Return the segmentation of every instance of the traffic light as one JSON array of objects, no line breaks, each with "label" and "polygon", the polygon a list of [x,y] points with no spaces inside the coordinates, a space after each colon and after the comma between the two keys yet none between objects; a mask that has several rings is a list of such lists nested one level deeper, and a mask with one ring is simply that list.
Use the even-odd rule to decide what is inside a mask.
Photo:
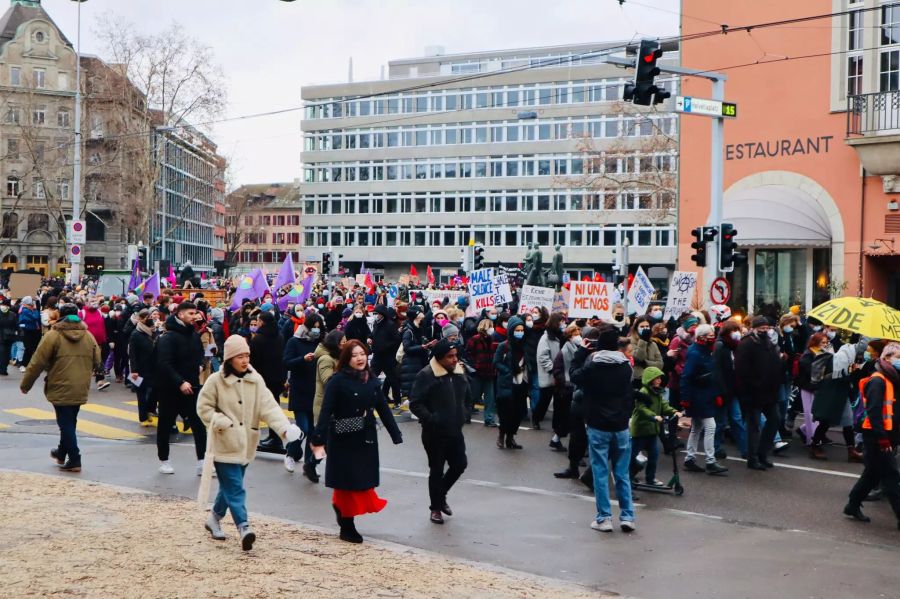
[{"label": "traffic light", "polygon": [[324,276],[328,276],[332,274],[333,262],[332,252],[323,252],[322,257],[322,273]]},{"label": "traffic light", "polygon": [[470,249],[468,246],[460,247],[460,270],[464,274],[471,270],[470,254]]},{"label": "traffic light", "polygon": [[484,256],[484,246],[479,244],[474,246],[473,270],[478,270],[484,268],[485,259]]},{"label": "traffic light", "polygon": [[738,246],[735,240],[737,232],[733,225],[729,223],[721,223],[721,236],[719,256],[719,270],[723,272],[729,272],[733,271],[735,266],[743,263],[746,259],[745,255],[737,252]]},{"label": "traffic light", "polygon": [[712,225],[705,227],[699,227],[692,229],[691,234],[695,239],[691,246],[695,251],[691,258],[699,267],[705,267],[707,263],[707,244],[713,242],[718,233],[718,229]]},{"label": "traffic light", "polygon": [[137,252],[139,268],[139,272],[145,272],[149,270],[148,250],[149,248],[143,245],[137,245]]},{"label": "traffic light", "polygon": [[623,96],[624,101],[630,101],[635,104],[647,106],[659,104],[670,97],[670,92],[661,89],[654,84],[654,78],[661,73],[656,61],[663,55],[659,42],[645,39],[641,41],[637,54],[635,66],[635,81],[625,85]]}]

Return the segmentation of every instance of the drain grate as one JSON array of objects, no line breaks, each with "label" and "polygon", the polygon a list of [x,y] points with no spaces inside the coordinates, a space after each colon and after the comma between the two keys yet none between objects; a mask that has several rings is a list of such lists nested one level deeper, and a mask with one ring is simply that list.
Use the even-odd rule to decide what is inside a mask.
[{"label": "drain grate", "polygon": [[16,423],[17,425],[32,426],[45,426],[56,425],[56,421],[53,419],[29,419],[27,420],[17,421]]}]

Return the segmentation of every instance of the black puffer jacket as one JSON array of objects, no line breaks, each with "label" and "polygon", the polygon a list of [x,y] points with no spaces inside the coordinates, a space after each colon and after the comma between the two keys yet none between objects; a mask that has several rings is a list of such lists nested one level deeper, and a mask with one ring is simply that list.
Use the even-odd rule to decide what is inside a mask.
[{"label": "black puffer jacket", "polygon": [[618,432],[628,430],[629,422],[634,406],[634,394],[632,384],[632,369],[628,359],[621,352],[605,350],[590,353],[588,349],[581,347],[575,352],[570,369],[570,381],[582,391],[581,405],[586,426],[608,432]]},{"label": "black puffer jacket", "polygon": [[458,363],[456,369],[452,372],[447,371],[436,359],[432,358],[427,366],[422,369],[415,378],[410,395],[410,411],[419,418],[423,428],[423,435],[456,436],[461,434],[467,411],[466,406],[470,405],[470,390],[467,376],[461,363]]},{"label": "black puffer jacket", "polygon": [[349,319],[344,331],[347,340],[358,340],[363,343],[366,344],[369,338],[371,338],[372,332],[367,323],[365,315],[359,318],[355,317],[355,312]]},{"label": "black puffer jacket", "polygon": [[409,397],[415,377],[427,365],[429,358],[429,350],[422,346],[427,341],[421,329],[408,320],[402,335],[402,342],[404,349],[404,356],[400,367],[401,387],[401,396]]},{"label": "black puffer jacket", "polygon": [[197,393],[200,387],[199,378],[200,367],[203,361],[204,352],[200,337],[193,326],[182,324],[173,313],[166,319],[166,331],[157,341],[156,354],[157,358],[156,379],[156,388],[162,394],[175,394],[183,382],[189,382]]},{"label": "black puffer jacket", "polygon": [[320,342],[310,338],[308,330],[305,325],[301,325],[296,334],[290,338],[285,346],[283,357],[284,364],[290,374],[289,409],[294,412],[302,411],[312,414],[316,387],[316,360],[306,361],[305,356],[310,353],[314,354]]},{"label": "black puffer jacket", "polygon": [[784,371],[778,348],[767,337],[754,332],[746,336],[739,342],[735,355],[735,369],[737,377],[737,392],[742,406],[754,409],[761,409],[775,403],[778,397],[778,388],[784,379]]},{"label": "black puffer jacket", "polygon": [[375,323],[372,335],[373,362],[382,370],[393,368],[396,364],[396,354],[401,342],[401,336],[396,320],[391,318],[387,308],[383,304],[375,305],[375,312],[383,317],[381,321]]},{"label": "black puffer jacket", "polygon": [[0,343],[10,344],[15,341],[18,335],[18,319],[17,315],[12,309],[4,313],[0,312]]},{"label": "black puffer jacket", "polygon": [[261,325],[249,343],[251,352],[250,361],[252,366],[265,380],[266,386],[277,400],[282,394],[287,374],[283,361],[284,353],[284,342],[278,331],[275,321]]},{"label": "black puffer jacket", "polygon": [[130,338],[128,346],[128,352],[130,364],[130,371],[136,373],[145,379],[143,384],[153,383],[155,371],[154,348],[154,339],[149,335],[139,329],[135,329]]}]

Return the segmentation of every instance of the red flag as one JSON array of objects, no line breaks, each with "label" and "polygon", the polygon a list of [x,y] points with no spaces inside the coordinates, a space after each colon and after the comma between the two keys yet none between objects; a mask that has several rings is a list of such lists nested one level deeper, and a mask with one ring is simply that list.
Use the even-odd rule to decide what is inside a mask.
[{"label": "red flag", "polygon": [[375,286],[371,276],[371,272],[367,272],[365,279],[365,285],[369,294],[374,294]]},{"label": "red flag", "polygon": [[410,267],[409,273],[410,277],[418,278],[417,270],[416,269],[414,264],[411,264]]},{"label": "red flag", "polygon": [[630,290],[631,287],[634,281],[634,274],[629,273],[628,277],[627,278],[627,286],[626,290]]},{"label": "red flag", "polygon": [[430,264],[427,267],[427,280],[429,284],[434,285],[435,281],[435,278],[431,267]]}]

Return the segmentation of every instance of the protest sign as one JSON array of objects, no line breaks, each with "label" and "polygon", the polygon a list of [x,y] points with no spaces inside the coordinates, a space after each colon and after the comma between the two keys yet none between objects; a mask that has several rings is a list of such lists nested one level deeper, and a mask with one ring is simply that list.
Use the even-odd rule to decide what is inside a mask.
[{"label": "protest sign", "polygon": [[398,280],[398,284],[401,285],[408,286],[410,282],[410,276],[406,274],[404,274],[399,276]]},{"label": "protest sign", "polygon": [[518,314],[524,314],[529,312],[535,307],[540,307],[545,308],[549,311],[554,311],[554,300],[556,293],[553,288],[534,286],[525,284],[520,293],[520,300]]},{"label": "protest sign", "polygon": [[427,303],[430,304],[436,301],[443,303],[444,299],[448,299],[451,305],[456,304],[459,298],[468,295],[468,292],[460,290],[425,290],[422,292],[424,295]]},{"label": "protest sign", "polygon": [[697,281],[697,277],[696,273],[683,271],[675,271],[672,276],[671,282],[669,288],[669,292],[663,318],[665,322],[672,318],[678,318],[684,313],[690,311],[691,307],[691,302],[696,289]]},{"label": "protest sign", "polygon": [[655,290],[652,284],[641,267],[639,266],[627,295],[629,314],[634,314],[641,315],[645,314],[650,304],[652,296]]},{"label": "protest sign", "polygon": [[570,282],[569,307],[568,317],[573,318],[590,318],[596,316],[601,319],[610,320],[611,316],[612,299],[614,291],[613,283],[583,282]]},{"label": "protest sign", "polygon": [[506,275],[504,274],[494,276],[492,280],[494,291],[494,305],[497,306],[512,302],[512,292]]},{"label": "protest sign", "polygon": [[366,275],[364,274],[358,274],[356,275],[355,276],[355,283],[360,285],[361,286],[365,286],[366,284]]},{"label": "protest sign", "polygon": [[554,294],[553,303],[551,312],[568,312],[569,289],[564,287],[561,291]]},{"label": "protest sign", "polygon": [[489,308],[494,306],[495,295],[494,290],[494,270],[492,267],[473,271],[469,275],[469,281],[468,286],[471,299],[471,305],[474,310],[479,311],[485,308]]}]

